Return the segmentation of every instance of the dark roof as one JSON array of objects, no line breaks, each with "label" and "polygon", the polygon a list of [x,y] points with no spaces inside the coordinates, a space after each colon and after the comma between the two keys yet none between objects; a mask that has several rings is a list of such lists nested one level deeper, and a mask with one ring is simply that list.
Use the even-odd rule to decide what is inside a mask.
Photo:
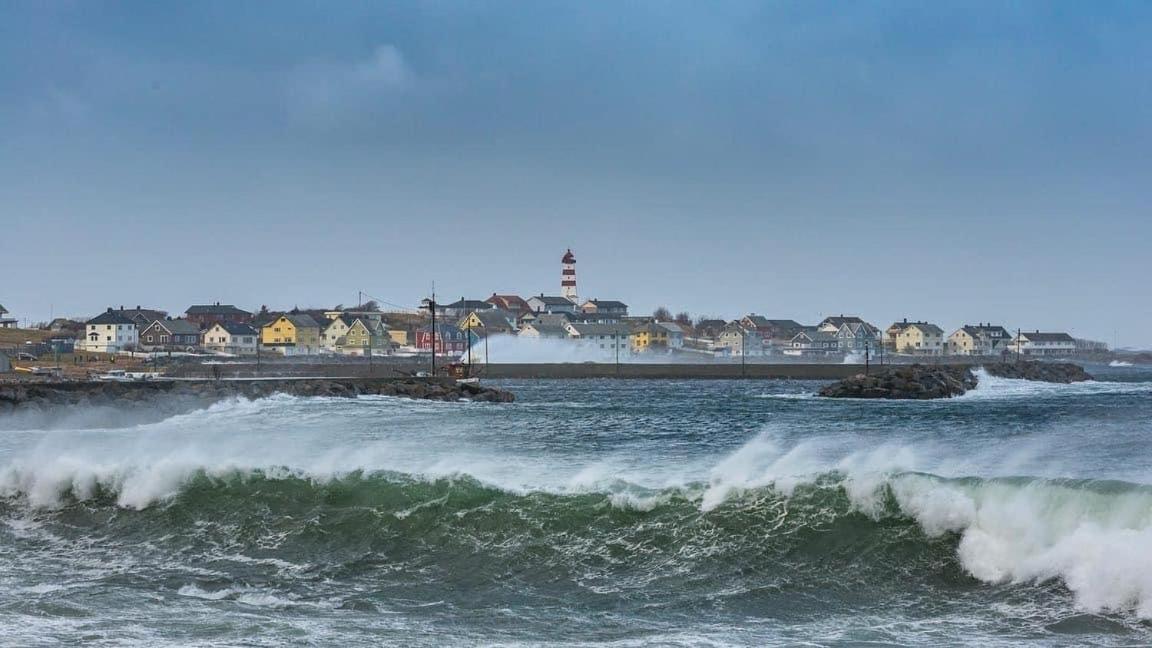
[{"label": "dark roof", "polygon": [[631,329],[624,325],[616,324],[587,323],[579,322],[570,324],[572,330],[575,330],[579,336],[606,335],[615,335],[619,336],[626,335],[630,335]]},{"label": "dark roof", "polygon": [[573,306],[573,302],[567,298],[559,296],[554,296],[537,295],[528,299],[535,299],[540,301],[546,305],[562,305]]},{"label": "dark roof", "polygon": [[527,311],[531,308],[524,299],[518,295],[500,295],[495,293],[485,301],[489,303],[507,310],[518,311]]},{"label": "dark roof", "polygon": [[[565,327],[557,325],[539,324],[534,323],[526,325],[526,328],[530,327],[538,333],[540,337],[569,337],[568,331]],[[520,334],[524,334],[523,328]]]},{"label": "dark roof", "polygon": [[198,326],[184,319],[166,319],[162,320],[158,319],[148,326],[148,329],[158,324],[172,334],[198,334],[200,330]]},{"label": "dark roof", "polygon": [[226,331],[229,335],[257,335],[257,331],[250,325],[226,321],[215,324],[214,326],[218,326]]},{"label": "dark roof", "polygon": [[300,313],[302,314],[286,314],[282,316],[287,319],[291,322],[291,323],[297,327],[310,328],[319,328],[320,324],[310,315]]},{"label": "dark roof", "polygon": [[470,311],[475,310],[483,310],[495,308],[495,305],[485,300],[479,300],[461,299],[455,302],[441,306],[441,308],[447,309],[466,310]]},{"label": "dark roof", "polygon": [[613,300],[604,300],[592,299],[587,301],[598,308],[603,308],[613,310],[627,310],[628,306],[624,302]]},{"label": "dark roof", "polygon": [[837,316],[831,316],[827,317],[821,322],[819,326],[822,326],[826,324],[831,324],[837,327],[839,327],[845,324],[854,324],[865,323],[862,319],[856,316],[848,316],[841,315]]},{"label": "dark roof", "polygon": [[188,315],[214,314],[217,315],[241,315],[250,316],[251,313],[238,308],[233,305],[228,304],[222,305],[217,303],[213,305],[192,305],[184,312]]},{"label": "dark roof", "polygon": [[115,324],[119,325],[128,324],[135,325],[135,321],[121,314],[121,312],[108,309],[107,311],[87,321],[86,324],[91,325],[108,325]]},{"label": "dark roof", "polygon": [[568,249],[562,259],[562,263],[568,264],[573,263],[576,261],[571,249]]},{"label": "dark roof", "polygon": [[932,333],[940,335],[943,335],[943,331],[939,326],[925,322],[915,322],[908,325],[909,326],[915,326],[920,329],[924,333]]},{"label": "dark roof", "polygon": [[1037,342],[1041,341],[1048,342],[1075,342],[1075,339],[1069,334],[1061,332],[1024,332],[1020,335],[1028,341]]},{"label": "dark roof", "polygon": [[483,327],[514,328],[515,319],[515,315],[507,311],[499,309],[494,309],[483,311],[473,311],[470,315],[475,314]]}]

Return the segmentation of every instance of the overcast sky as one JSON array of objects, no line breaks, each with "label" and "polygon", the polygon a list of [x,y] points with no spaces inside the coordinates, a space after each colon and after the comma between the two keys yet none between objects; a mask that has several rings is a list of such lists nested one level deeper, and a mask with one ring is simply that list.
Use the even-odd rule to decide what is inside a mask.
[{"label": "overcast sky", "polygon": [[0,302],[21,318],[94,314],[108,305],[150,305],[181,313],[188,304],[211,301],[278,308],[355,302],[358,289],[393,303],[414,306],[434,282],[441,297],[558,293],[560,256],[570,246],[577,257],[581,296],[622,299],[643,313],[657,306],[731,318],[750,311],[812,323],[827,314],[858,313],[881,325],[902,317],[928,319],[948,328],[981,321],[1149,346],[1152,222],[1152,3],[1064,2],[437,2],[64,2],[1,0],[0,5]]}]

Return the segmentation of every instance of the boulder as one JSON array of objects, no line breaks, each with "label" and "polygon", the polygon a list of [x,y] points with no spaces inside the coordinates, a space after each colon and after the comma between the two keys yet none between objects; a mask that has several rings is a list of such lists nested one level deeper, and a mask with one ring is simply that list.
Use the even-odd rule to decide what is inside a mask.
[{"label": "boulder", "polygon": [[859,374],[826,386],[819,391],[820,396],[834,398],[900,399],[915,399],[920,400],[946,398],[961,395],[976,386],[977,379],[968,367],[954,365],[932,366],[915,364],[907,366],[891,366],[880,368],[867,375]]}]

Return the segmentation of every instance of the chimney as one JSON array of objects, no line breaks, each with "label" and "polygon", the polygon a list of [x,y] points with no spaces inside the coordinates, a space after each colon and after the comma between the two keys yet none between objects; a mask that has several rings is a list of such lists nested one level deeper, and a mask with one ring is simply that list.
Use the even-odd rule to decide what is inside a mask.
[{"label": "chimney", "polygon": [[137,305],[136,306],[136,310],[141,310],[141,306],[139,304]]},{"label": "chimney", "polygon": [[107,310],[108,313],[112,313],[113,312],[113,308],[112,307],[108,307]]},{"label": "chimney", "polygon": [[120,305],[120,311],[123,311],[124,310],[124,306],[122,305]]}]

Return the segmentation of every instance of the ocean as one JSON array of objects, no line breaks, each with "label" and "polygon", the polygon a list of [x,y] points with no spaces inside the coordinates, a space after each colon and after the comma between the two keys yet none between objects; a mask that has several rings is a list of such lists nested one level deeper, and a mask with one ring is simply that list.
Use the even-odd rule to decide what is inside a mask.
[{"label": "ocean", "polygon": [[25,413],[0,418],[0,643],[5,645],[184,646],[725,646],[806,645],[1149,645],[1152,634],[1152,369],[1093,366],[1098,382],[1054,385],[982,377],[980,387],[960,398],[929,402],[838,401],[811,397],[820,383],[793,381],[506,381],[498,384],[516,393],[516,404],[438,403],[380,397],[236,399],[191,412],[122,415],[113,409]]}]

